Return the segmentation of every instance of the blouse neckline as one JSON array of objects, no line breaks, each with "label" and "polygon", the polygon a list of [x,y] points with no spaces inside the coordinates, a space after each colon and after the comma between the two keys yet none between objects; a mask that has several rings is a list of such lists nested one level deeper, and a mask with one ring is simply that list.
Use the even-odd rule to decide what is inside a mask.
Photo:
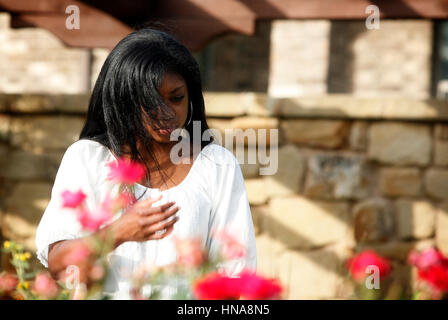
[{"label": "blouse neckline", "polygon": [[[196,166],[196,163],[199,158],[207,147],[214,143],[212,142],[203,147],[202,149],[197,156],[193,161],[193,163],[189,171],[183,180],[178,184],[172,187],[167,189],[161,190],[158,188],[151,188],[138,183],[135,183],[138,187],[152,191],[151,190],[162,192],[171,191],[172,191],[177,189],[184,185],[193,173],[194,170]],[[117,161],[119,161],[118,160],[114,154],[106,147],[105,147],[107,150],[110,156]]]}]

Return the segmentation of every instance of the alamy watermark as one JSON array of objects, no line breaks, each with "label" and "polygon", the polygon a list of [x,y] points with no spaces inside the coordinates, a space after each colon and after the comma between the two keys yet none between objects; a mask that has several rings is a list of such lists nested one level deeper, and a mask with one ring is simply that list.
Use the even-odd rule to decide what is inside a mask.
[{"label": "alamy watermark", "polygon": [[376,29],[380,29],[380,11],[378,6],[374,5],[370,5],[366,7],[365,13],[370,15],[366,18],[365,24],[367,29],[371,30]]},{"label": "alamy watermark", "polygon": [[78,6],[74,5],[70,5],[66,7],[65,13],[70,15],[66,18],[65,25],[68,30],[79,29],[80,29],[80,10]]},{"label": "alamy watermark", "polygon": [[378,266],[374,265],[369,265],[368,267],[367,265],[365,272],[370,275],[366,277],[365,281],[365,285],[367,289],[380,289],[380,271]]},{"label": "alamy watermark", "polygon": [[[211,141],[212,136],[218,144],[225,148],[219,150],[223,155],[217,154],[216,161],[229,161],[230,159],[224,155],[229,150],[235,150],[235,156],[239,164],[260,164],[259,175],[272,175],[276,173],[278,169],[278,129],[272,129],[268,130],[264,129],[248,129],[244,130],[240,129],[225,129],[224,137],[225,145],[223,145],[223,136],[219,130],[215,129],[207,129],[201,135],[201,121],[193,121],[193,136],[192,138],[186,129],[177,129],[172,132],[170,136],[170,141],[180,141],[171,149],[170,158],[173,164],[186,163],[190,163],[191,141],[193,146],[193,154],[200,154],[201,142],[206,141]],[[246,155],[245,140],[250,145],[257,146],[257,152],[248,152],[246,163]]]}]

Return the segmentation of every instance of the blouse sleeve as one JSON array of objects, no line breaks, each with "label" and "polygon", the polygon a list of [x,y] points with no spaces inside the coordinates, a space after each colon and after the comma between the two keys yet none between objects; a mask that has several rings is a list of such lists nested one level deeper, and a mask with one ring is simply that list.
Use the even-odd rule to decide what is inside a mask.
[{"label": "blouse sleeve", "polygon": [[207,241],[209,253],[213,255],[217,254],[220,249],[220,240],[213,237],[214,233],[224,231],[245,247],[245,255],[240,258],[227,261],[219,267],[230,276],[237,276],[243,269],[255,271],[257,266],[256,246],[253,222],[243,177],[239,164],[233,154],[226,150],[224,151],[227,155],[225,161],[221,161],[217,166],[218,168],[214,185],[213,192],[214,198],[209,223],[209,237]]},{"label": "blouse sleeve", "polygon": [[50,244],[62,240],[68,240],[78,238],[86,235],[82,229],[76,218],[74,210],[62,207],[62,192],[66,190],[75,191],[82,190],[87,196],[85,204],[89,208],[93,208],[94,203],[96,202],[95,197],[94,186],[96,182],[95,177],[92,173],[96,171],[91,169],[95,164],[95,158],[94,149],[90,146],[88,141],[80,140],[71,145],[65,152],[56,175],[49,202],[44,212],[36,232],[36,237],[35,241],[37,249],[37,257],[44,266],[48,268],[48,249]]}]

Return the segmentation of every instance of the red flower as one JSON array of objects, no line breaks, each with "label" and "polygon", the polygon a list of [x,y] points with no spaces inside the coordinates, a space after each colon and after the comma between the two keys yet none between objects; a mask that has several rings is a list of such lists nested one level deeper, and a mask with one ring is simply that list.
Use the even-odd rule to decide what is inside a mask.
[{"label": "red flower", "polygon": [[279,298],[282,291],[282,288],[278,282],[274,279],[269,279],[261,277],[251,272],[244,272],[240,274],[240,279],[238,280],[242,285],[241,290],[240,288],[241,297],[248,300],[268,300],[275,299]]},{"label": "red flower", "polygon": [[19,281],[17,276],[13,274],[9,273],[5,273],[0,275],[0,294],[8,294],[15,290],[17,285]]},{"label": "red flower", "polygon": [[63,203],[63,207],[68,208],[76,208],[80,206],[82,204],[86,197],[86,195],[80,190],[76,192],[72,192],[67,190],[63,192],[62,193]]},{"label": "red flower", "polygon": [[359,282],[364,280],[365,277],[369,275],[366,271],[368,267],[373,265],[378,267],[380,274],[380,279],[387,277],[391,271],[391,267],[389,261],[383,258],[376,253],[372,250],[366,250],[362,252],[349,259],[348,260],[346,265],[353,279]]},{"label": "red flower", "polygon": [[143,165],[139,163],[135,162],[122,158],[117,160],[118,161],[113,161],[107,164],[110,170],[109,174],[107,179],[119,183],[131,185],[139,182],[144,176],[146,171]]},{"label": "red flower", "polygon": [[448,260],[438,249],[434,248],[429,248],[420,253],[415,251],[411,252],[408,258],[409,263],[414,266],[418,268],[418,275],[419,279],[423,280],[429,284],[432,288],[434,292],[432,293],[448,292]]},{"label": "red flower", "polygon": [[240,298],[254,300],[258,300],[275,299],[279,297],[282,291],[282,287],[273,279],[267,279],[257,275],[249,271],[244,271],[236,278],[231,278],[216,272],[208,275],[194,284],[194,294],[198,299],[205,300],[234,300]]},{"label": "red flower", "polygon": [[201,300],[236,300],[240,297],[238,288],[236,284],[236,278],[231,278],[223,275],[217,272],[214,272],[207,275],[203,278],[197,281],[194,286],[193,290],[196,297]]},{"label": "red flower", "polygon": [[424,269],[418,269],[418,275],[420,279],[424,280],[430,284],[435,290],[443,292],[448,292],[448,267],[443,265],[434,265]]}]

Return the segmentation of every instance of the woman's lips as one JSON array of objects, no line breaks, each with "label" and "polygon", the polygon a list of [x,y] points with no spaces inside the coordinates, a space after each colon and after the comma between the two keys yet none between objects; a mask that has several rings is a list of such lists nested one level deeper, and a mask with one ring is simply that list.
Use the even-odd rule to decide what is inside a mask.
[{"label": "woman's lips", "polygon": [[175,129],[174,127],[172,128],[164,128],[156,130],[161,134],[164,135],[170,135],[172,131],[176,130]]}]

